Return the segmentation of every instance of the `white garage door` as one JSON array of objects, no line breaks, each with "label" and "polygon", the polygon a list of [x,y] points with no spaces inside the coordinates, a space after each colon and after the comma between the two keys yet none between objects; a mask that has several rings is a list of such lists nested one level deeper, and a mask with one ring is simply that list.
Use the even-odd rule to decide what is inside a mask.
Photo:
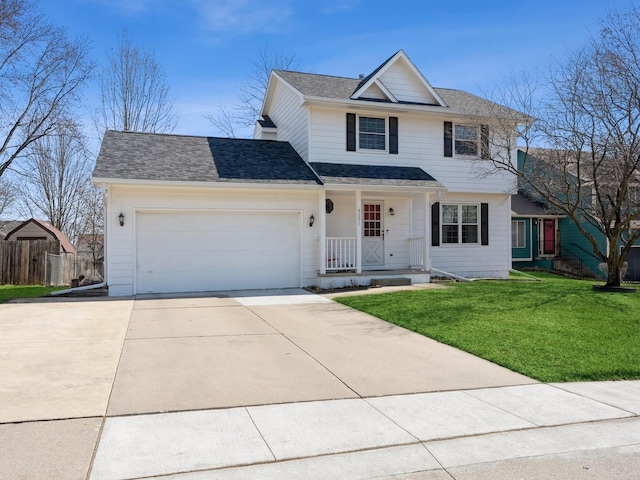
[{"label": "white garage door", "polygon": [[300,287],[300,227],[299,214],[286,212],[138,212],[136,219],[136,289],[137,293],[156,293]]}]

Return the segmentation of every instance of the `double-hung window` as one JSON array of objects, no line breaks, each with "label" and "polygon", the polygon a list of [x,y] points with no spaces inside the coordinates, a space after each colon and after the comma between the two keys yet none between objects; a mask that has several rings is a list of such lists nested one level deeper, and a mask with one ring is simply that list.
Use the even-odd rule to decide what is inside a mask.
[{"label": "double-hung window", "polygon": [[479,152],[480,130],[478,125],[464,125],[456,124],[454,130],[454,139],[455,153],[456,155],[471,156],[479,156]]},{"label": "double-hung window", "polygon": [[375,151],[376,152],[385,152],[391,154],[398,154],[399,150],[398,117],[380,117],[360,115],[353,113],[346,113],[346,150],[354,152],[358,151],[365,152]]},{"label": "double-hung window", "polygon": [[360,116],[358,119],[358,129],[359,148],[363,149],[377,150],[386,151],[386,118]]},{"label": "double-hung window", "polygon": [[491,154],[489,142],[490,138],[489,125],[458,124],[448,121],[444,121],[444,157],[472,157],[484,159],[489,159]]},{"label": "double-hung window", "polygon": [[512,248],[523,248],[526,246],[525,227],[525,221],[518,220],[516,221],[512,221],[511,227],[512,233]]},{"label": "double-hung window", "polygon": [[442,229],[442,244],[455,244],[459,243],[468,244],[478,244],[479,222],[479,210],[478,205],[442,204],[442,211],[441,221]]}]

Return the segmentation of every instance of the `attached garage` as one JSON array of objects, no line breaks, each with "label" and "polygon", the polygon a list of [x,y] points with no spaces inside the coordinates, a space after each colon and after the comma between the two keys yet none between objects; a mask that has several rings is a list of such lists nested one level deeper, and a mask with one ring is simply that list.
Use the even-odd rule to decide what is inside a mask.
[{"label": "attached garage", "polygon": [[300,287],[302,282],[301,259],[301,213],[289,211],[138,211],[136,215],[135,284],[135,293],[154,293]]}]

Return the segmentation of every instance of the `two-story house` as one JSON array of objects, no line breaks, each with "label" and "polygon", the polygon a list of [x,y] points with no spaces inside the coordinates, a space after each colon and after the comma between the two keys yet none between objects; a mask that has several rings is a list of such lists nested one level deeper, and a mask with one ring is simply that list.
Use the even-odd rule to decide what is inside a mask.
[{"label": "two-story house", "polygon": [[106,276],[111,296],[151,292],[174,292],[315,286],[325,288],[368,283],[375,279],[400,277],[427,283],[432,273],[449,272],[460,276],[506,278],[511,265],[510,225],[510,195],[515,192],[515,178],[492,170],[488,156],[495,154],[490,126],[495,104],[460,90],[433,88],[403,51],[399,51],[367,76],[348,78],[277,70],[272,72],[253,140],[115,132],[106,132],[92,180],[104,188],[106,199]]}]

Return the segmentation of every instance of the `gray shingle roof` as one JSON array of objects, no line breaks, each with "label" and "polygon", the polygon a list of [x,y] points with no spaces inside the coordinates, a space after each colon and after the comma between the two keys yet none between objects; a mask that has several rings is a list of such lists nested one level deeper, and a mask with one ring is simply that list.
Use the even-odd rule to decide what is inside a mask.
[{"label": "gray shingle roof", "polygon": [[[364,81],[358,78],[348,78],[280,70],[273,70],[288,83],[304,95],[310,97],[315,97],[348,100]],[[460,113],[475,115],[496,116],[501,114],[512,116],[516,114],[521,115],[514,111],[478,96],[461,90],[442,88],[433,88],[448,106],[439,108],[448,109]]]},{"label": "gray shingle roof", "polygon": [[233,139],[145,133],[106,131],[93,174],[93,178],[118,179],[128,179],[148,181],[223,182],[289,184],[306,184],[317,185],[321,183],[314,173],[288,142],[264,140]]},{"label": "gray shingle roof", "polygon": [[306,96],[317,97],[343,99],[349,99],[356,90],[362,80],[358,79],[306,73],[280,70],[273,70],[281,77],[304,95]]},{"label": "gray shingle roof", "polygon": [[520,191],[518,194],[511,196],[511,213],[517,216],[532,217],[554,215],[558,215],[559,213],[539,202],[533,201]]},{"label": "gray shingle roof", "polygon": [[310,164],[325,184],[352,185],[402,186],[411,187],[431,187],[444,188],[437,180],[420,168],[416,167],[385,166],[371,165],[363,165],[328,163],[314,162]]}]

